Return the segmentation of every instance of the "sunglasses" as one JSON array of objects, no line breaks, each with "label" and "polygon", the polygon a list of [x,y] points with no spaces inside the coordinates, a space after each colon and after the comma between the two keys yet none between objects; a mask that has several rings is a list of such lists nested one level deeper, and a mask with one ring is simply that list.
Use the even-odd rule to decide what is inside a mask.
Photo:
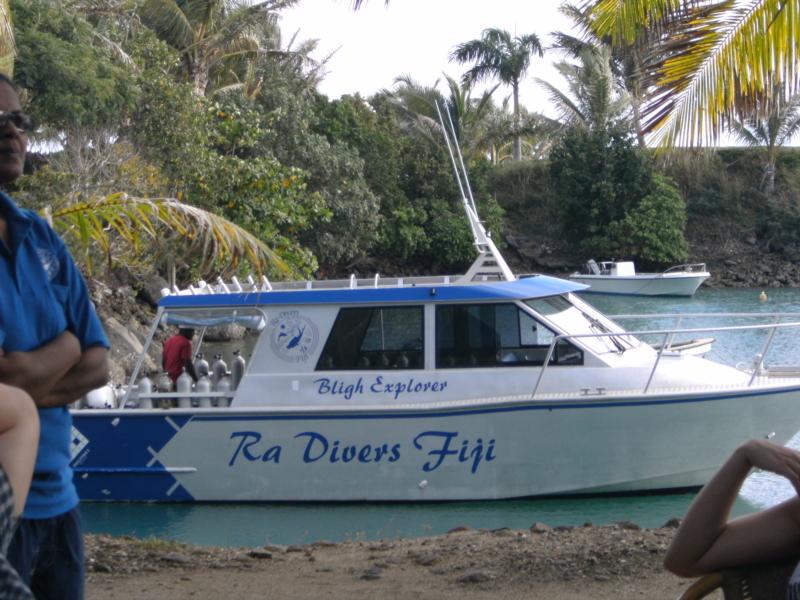
[{"label": "sunglasses", "polygon": [[34,128],[34,123],[30,116],[23,112],[18,110],[12,111],[4,111],[0,110],[0,129],[5,128],[8,123],[11,123],[19,133],[32,131]]}]

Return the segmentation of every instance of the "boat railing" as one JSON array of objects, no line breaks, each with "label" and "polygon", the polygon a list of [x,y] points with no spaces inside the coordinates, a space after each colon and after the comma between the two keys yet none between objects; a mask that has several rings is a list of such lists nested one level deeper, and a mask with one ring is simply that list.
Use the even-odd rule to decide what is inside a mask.
[{"label": "boat railing", "polygon": [[667,269],[662,273],[666,274],[674,272],[695,272],[699,273],[703,272],[707,272],[706,265],[705,263],[688,263],[686,264],[676,265]]},{"label": "boat railing", "polygon": [[[585,339],[616,338],[623,336],[632,336],[636,337],[655,336],[661,337],[661,343],[656,351],[655,359],[642,391],[643,395],[649,391],[660,362],[665,352],[670,352],[670,346],[675,335],[723,332],[766,331],[766,339],[760,351],[754,357],[748,387],[752,386],[757,376],[762,373],[765,359],[772,345],[776,332],[780,330],[800,328],[800,321],[782,323],[762,323],[750,325],[738,325],[710,327],[655,329],[648,329],[619,332],[588,333],[580,334],[562,334],[555,336],[549,347],[531,395],[532,400],[536,396],[559,343],[565,341]],[[717,317],[731,316],[748,317],[767,317],[766,313],[759,314],[747,313],[697,313],[690,316]],[[651,314],[649,315],[627,315],[639,317],[660,318],[668,315]],[[770,313],[776,315],[800,317],[797,313]],[[624,348],[618,352],[623,353],[630,349]],[[669,315],[687,317],[691,315]],[[800,365],[796,370],[800,374]]]},{"label": "boat railing", "polygon": [[161,290],[162,296],[187,296],[219,294],[264,293],[276,291],[319,290],[369,288],[398,288],[422,285],[455,285],[478,281],[496,281],[503,278],[493,272],[482,272],[474,274],[401,277],[383,277],[378,274],[365,278],[359,278],[354,275],[347,279],[329,280],[271,281],[264,276],[257,280],[250,276],[242,282],[235,277],[226,282],[220,278],[215,284],[201,280],[184,288],[165,288]]}]

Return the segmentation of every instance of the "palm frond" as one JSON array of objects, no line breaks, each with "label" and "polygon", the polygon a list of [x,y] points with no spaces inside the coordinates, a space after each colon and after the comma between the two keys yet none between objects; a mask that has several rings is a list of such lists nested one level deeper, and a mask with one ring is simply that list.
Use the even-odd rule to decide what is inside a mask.
[{"label": "palm frond", "polygon": [[174,0],[144,0],[140,13],[143,22],[148,26],[159,32],[160,37],[169,44],[177,48],[187,48],[195,42],[195,34],[193,25],[179,3]]},{"label": "palm frond", "polygon": [[16,48],[14,38],[9,0],[0,0],[0,72],[10,77],[13,77],[14,63],[16,56]]},{"label": "palm frond", "polygon": [[552,84],[539,78],[534,79],[547,93],[550,101],[556,108],[559,114],[559,120],[564,123],[587,123],[587,118],[582,112],[579,106],[564,92],[560,90]]},{"label": "palm frond", "polygon": [[623,45],[633,43],[642,30],[652,27],[671,15],[675,15],[681,12],[686,0],[587,0],[581,10],[589,11],[592,29],[600,36],[610,36],[614,45]]},{"label": "palm frond", "polygon": [[642,27],[656,26],[661,36],[651,47],[651,53],[643,59],[649,98],[642,111],[644,129],[652,134],[652,141],[665,145],[703,143],[714,143],[730,120],[749,113],[757,106],[759,95],[771,91],[778,81],[784,86],[781,96],[791,95],[800,89],[800,0],[788,0],[599,0],[592,13],[592,26],[597,33],[612,35],[616,41],[630,41]]},{"label": "palm frond", "polygon": [[199,256],[202,271],[218,268],[225,273],[233,273],[246,262],[260,274],[272,269],[287,273],[290,267],[265,244],[245,230],[220,216],[170,198],[147,199],[131,197],[124,193],[116,193],[96,200],[74,203],[52,211],[47,215],[57,230],[77,241],[89,265],[91,265],[91,248],[94,243],[102,250],[108,263],[112,262],[113,236],[123,241],[135,252],[141,252],[147,240],[168,239],[185,243],[188,251]]}]

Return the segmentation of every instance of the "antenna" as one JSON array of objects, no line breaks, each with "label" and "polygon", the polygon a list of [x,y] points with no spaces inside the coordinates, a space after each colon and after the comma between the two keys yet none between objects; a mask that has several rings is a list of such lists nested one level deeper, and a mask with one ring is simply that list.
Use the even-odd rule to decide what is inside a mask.
[{"label": "antenna", "polygon": [[464,207],[473,236],[474,243],[479,252],[479,256],[464,276],[459,280],[466,281],[496,279],[512,281],[517,279],[510,269],[478,217],[478,214],[468,177],[466,168],[456,135],[454,126],[448,107],[444,105],[444,113],[447,117],[447,125],[443,116],[443,111],[438,101],[434,102],[461,196]]}]

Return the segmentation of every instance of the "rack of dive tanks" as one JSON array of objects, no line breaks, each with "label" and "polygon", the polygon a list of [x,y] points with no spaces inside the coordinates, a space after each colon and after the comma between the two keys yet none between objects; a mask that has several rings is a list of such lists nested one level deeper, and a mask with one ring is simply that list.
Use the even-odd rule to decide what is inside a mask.
[{"label": "rack of dive tanks", "polygon": [[204,358],[204,354],[199,352],[194,356],[193,364],[197,378],[196,382],[185,368],[174,384],[167,372],[159,372],[152,379],[146,370],[142,370],[142,375],[133,386],[114,385],[110,384],[91,391],[83,398],[75,403],[71,408],[137,408],[141,409],[162,408],[223,408],[228,406],[245,372],[246,362],[239,349],[233,351],[229,366],[225,361],[223,354],[214,354],[211,364]]},{"label": "rack of dive tanks", "polygon": [[211,364],[204,358],[204,354],[200,352],[196,353],[193,364],[197,380],[195,381],[185,368],[174,384],[168,373],[161,371],[153,381],[146,372],[137,381],[135,387],[124,401],[125,407],[148,408],[202,408],[227,407],[245,372],[246,362],[239,349],[233,351],[230,368],[220,353],[214,355]]}]

